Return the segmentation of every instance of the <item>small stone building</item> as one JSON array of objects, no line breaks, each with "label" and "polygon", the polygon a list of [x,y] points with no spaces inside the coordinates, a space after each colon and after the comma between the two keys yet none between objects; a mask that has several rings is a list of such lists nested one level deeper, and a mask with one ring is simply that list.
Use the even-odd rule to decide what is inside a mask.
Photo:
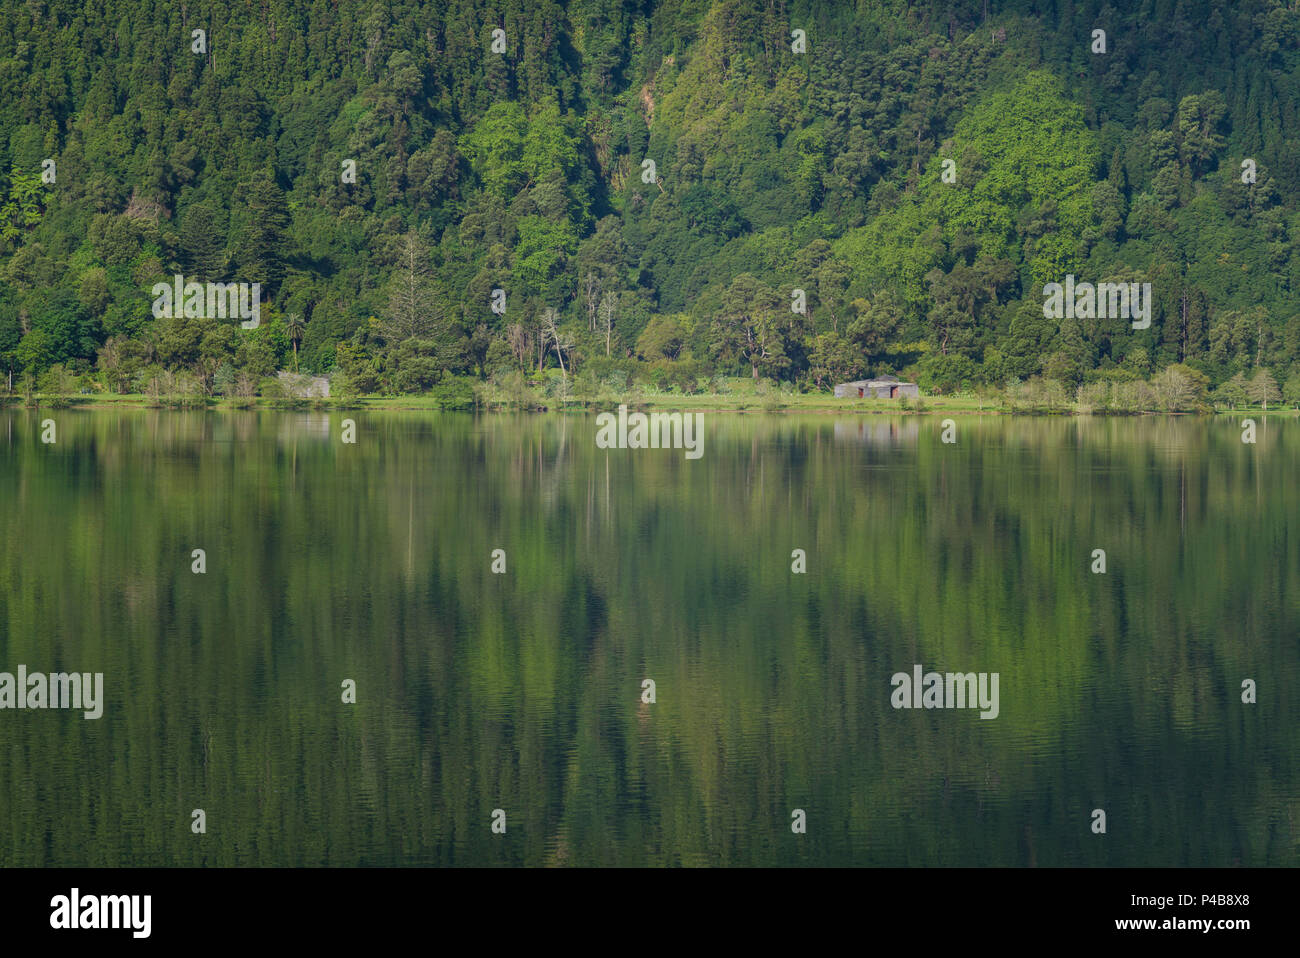
[{"label": "small stone building", "polygon": [[834,387],[835,398],[891,398],[904,397],[915,398],[919,396],[919,389],[916,384],[903,382],[892,376],[885,376],[875,379],[853,381],[839,384]]}]

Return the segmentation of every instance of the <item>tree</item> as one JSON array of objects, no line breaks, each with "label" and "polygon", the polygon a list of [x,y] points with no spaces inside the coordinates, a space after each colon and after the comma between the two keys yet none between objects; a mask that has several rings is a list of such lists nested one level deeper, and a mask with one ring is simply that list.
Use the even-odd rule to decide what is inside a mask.
[{"label": "tree", "polygon": [[778,294],[749,273],[743,273],[734,280],[723,297],[724,305],[713,323],[713,346],[716,356],[727,361],[743,361],[750,367],[752,378],[758,379],[760,368],[771,376],[789,364],[782,325],[778,318],[781,301]]},{"label": "tree", "polygon": [[1191,378],[1179,366],[1170,366],[1160,372],[1151,383],[1160,409],[1169,412],[1185,411],[1194,408],[1198,400],[1196,387]]},{"label": "tree", "polygon": [[110,337],[99,351],[99,366],[105,387],[111,392],[122,394],[130,392],[139,374],[154,358],[147,342],[137,339]]},{"label": "tree", "polygon": [[642,332],[636,343],[636,352],[646,360],[676,359],[682,350],[686,336],[686,330],[679,316],[672,314],[660,314],[653,317]]},{"label": "tree", "polygon": [[294,370],[298,372],[298,346],[305,331],[305,326],[300,315],[295,312],[286,315],[285,320],[286,333],[292,345],[294,354]]},{"label": "tree", "polygon": [[1276,402],[1282,399],[1282,395],[1275,380],[1267,369],[1259,368],[1246,386],[1246,394],[1252,402],[1261,404],[1266,412],[1269,402]]},{"label": "tree", "polygon": [[606,340],[606,356],[610,356],[612,337],[614,330],[614,320],[618,297],[611,291],[606,291],[602,296],[600,304],[600,314],[603,319],[603,324]]},{"label": "tree", "polygon": [[1216,398],[1235,408],[1246,404],[1248,398],[1247,383],[1244,373],[1239,372],[1219,386],[1216,392]]},{"label": "tree", "polygon": [[945,300],[936,303],[927,316],[931,329],[932,339],[940,354],[945,355],[951,352],[964,352],[973,346],[975,326],[972,316],[952,300]]},{"label": "tree", "polygon": [[506,339],[509,345],[511,353],[517,365],[522,368],[529,362],[533,352],[532,338],[527,328],[519,323],[513,323],[506,329]]},{"label": "tree", "polygon": [[830,389],[834,384],[850,380],[864,370],[863,357],[845,337],[834,331],[829,331],[818,336],[814,339],[809,358],[810,365],[809,376],[818,389]]},{"label": "tree", "polygon": [[884,352],[897,335],[903,321],[903,308],[897,297],[888,291],[881,291],[870,300],[861,298],[853,300],[851,307],[856,315],[847,327],[847,338],[861,353],[865,363]]},{"label": "tree", "polygon": [[225,279],[226,265],[225,240],[214,211],[206,205],[197,205],[186,211],[180,233],[180,244],[184,254],[185,264],[193,279],[205,282]]},{"label": "tree", "polygon": [[557,323],[557,314],[554,308],[548,307],[543,311],[542,329],[545,340],[552,344],[556,354],[562,374],[562,379],[567,383],[567,373],[564,361],[564,351],[572,349],[573,343],[563,341]]},{"label": "tree", "polygon": [[183,315],[156,319],[153,329],[154,335],[154,345],[159,361],[167,368],[187,367],[197,361],[203,337],[214,321],[203,317],[187,317]]},{"label": "tree", "polygon": [[1198,176],[1210,167],[1217,152],[1222,148],[1224,141],[1218,130],[1226,112],[1226,104],[1217,90],[1211,89],[1200,95],[1187,96],[1180,102],[1178,110],[1178,127],[1181,157],[1191,170],[1194,176]]},{"label": "tree", "polygon": [[14,358],[21,369],[32,374],[42,373],[53,364],[57,356],[54,339],[46,330],[37,328],[30,331],[24,335],[14,352]]},{"label": "tree", "polygon": [[238,186],[234,201],[247,210],[247,217],[236,253],[236,260],[242,273],[241,280],[247,282],[261,282],[269,293],[277,290],[284,275],[284,261],[290,245],[287,233],[290,215],[284,194],[270,173],[264,171]]},{"label": "tree", "polygon": [[599,307],[599,298],[601,290],[601,283],[594,271],[588,270],[583,278],[583,296],[588,322],[588,329],[589,333],[595,333],[597,328],[597,315]]},{"label": "tree", "polygon": [[39,174],[13,169],[8,176],[9,186],[6,196],[0,197],[0,244],[17,243],[24,232],[37,225],[41,221],[43,200]]},{"label": "tree", "polygon": [[487,189],[503,199],[510,200],[528,183],[529,165],[524,155],[528,124],[524,109],[519,103],[508,100],[493,105],[461,140],[458,150],[469,162],[475,174]]},{"label": "tree", "polygon": [[216,391],[216,377],[223,365],[228,365],[236,353],[239,343],[239,331],[233,325],[225,323],[210,323],[205,330],[199,345],[199,355],[192,367],[195,377],[206,394],[213,395]]},{"label": "tree", "polygon": [[381,326],[384,338],[394,345],[413,338],[430,338],[442,314],[435,300],[435,293],[430,274],[428,247],[413,229],[403,235],[397,245],[397,266],[388,284],[388,308]]},{"label": "tree", "polygon": [[1300,371],[1291,374],[1283,388],[1283,397],[1286,402],[1293,407],[1300,407]]},{"label": "tree", "polygon": [[847,263],[835,257],[828,257],[817,269],[815,273],[817,297],[822,306],[829,312],[832,322],[832,330],[838,333],[840,318],[845,314],[845,295],[852,280],[852,272]]}]

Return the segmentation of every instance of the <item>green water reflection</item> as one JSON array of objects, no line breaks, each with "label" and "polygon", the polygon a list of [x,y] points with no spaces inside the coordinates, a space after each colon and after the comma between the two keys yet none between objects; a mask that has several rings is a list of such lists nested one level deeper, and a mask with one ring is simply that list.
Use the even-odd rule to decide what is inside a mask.
[{"label": "green water reflection", "polygon": [[[943,445],[939,418],[704,415],[704,457],[689,462],[680,450],[597,450],[594,415],[0,410],[0,671],[103,671],[107,702],[98,722],[69,711],[0,710],[0,865],[712,864],[1013,865],[1296,865],[1300,859],[1300,508],[1300,422],[1263,417],[1253,447],[1229,419],[957,419],[957,444]],[[974,710],[893,710],[889,677],[918,663],[927,669],[1000,673],[1000,717],[984,722]],[[1106,809],[1107,835],[1090,832],[1092,809]],[[41,444],[41,419],[56,419],[57,443]],[[807,574],[791,574],[792,549],[807,550]],[[356,419],[358,443],[340,442],[342,419]],[[1258,682],[1258,704],[1240,702],[1244,678]],[[1093,549],[1106,550],[1107,574],[1090,573]],[[807,811],[807,835],[790,831],[794,808]],[[341,703],[342,680],[357,681],[357,704]],[[506,550],[507,574],[491,573],[492,550]],[[657,702],[641,703],[642,679],[656,680]],[[207,834],[190,832],[194,808],[206,811]],[[206,574],[191,572],[193,549],[206,550]],[[495,808],[506,810],[507,834],[490,830]]]}]

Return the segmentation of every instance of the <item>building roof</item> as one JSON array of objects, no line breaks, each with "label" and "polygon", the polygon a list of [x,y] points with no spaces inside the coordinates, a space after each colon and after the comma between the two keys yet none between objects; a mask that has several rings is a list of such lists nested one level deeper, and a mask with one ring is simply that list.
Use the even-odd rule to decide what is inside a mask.
[{"label": "building roof", "polygon": [[914,385],[914,384],[901,381],[896,377],[890,376],[884,376],[874,379],[867,379],[851,381],[837,384],[841,386],[866,387],[877,387],[889,385]]}]

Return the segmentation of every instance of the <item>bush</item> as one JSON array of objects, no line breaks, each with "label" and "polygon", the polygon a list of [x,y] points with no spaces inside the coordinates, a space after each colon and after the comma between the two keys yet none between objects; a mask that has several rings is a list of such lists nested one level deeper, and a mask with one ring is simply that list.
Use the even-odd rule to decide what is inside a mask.
[{"label": "bush", "polygon": [[1007,393],[1007,402],[1010,409],[1015,412],[1035,412],[1042,413],[1067,411],[1070,407],[1070,400],[1063,383],[1058,380],[1036,376],[1024,382],[1014,381],[1008,384]]},{"label": "bush", "polygon": [[943,354],[932,352],[923,357],[917,365],[918,375],[918,385],[927,392],[939,394],[950,394],[969,387],[978,377],[978,367],[970,357],[958,354]]},{"label": "bush", "polygon": [[1156,405],[1162,410],[1167,412],[1190,411],[1202,406],[1203,384],[1197,382],[1185,367],[1170,366],[1157,375],[1150,385]]},{"label": "bush", "polygon": [[1100,381],[1085,384],[1078,389],[1076,395],[1076,402],[1085,412],[1103,411],[1109,408],[1111,388],[1111,383],[1104,381]]},{"label": "bush", "polygon": [[442,409],[451,410],[460,410],[471,409],[475,404],[475,389],[476,381],[472,377],[458,376],[447,376],[429,391],[429,395],[436,400]]},{"label": "bush", "polygon": [[42,394],[49,396],[66,397],[72,394],[76,388],[76,380],[72,373],[61,364],[55,364],[49,368],[40,380],[39,389]]},{"label": "bush", "polygon": [[1244,406],[1248,403],[1248,397],[1246,389],[1246,379],[1243,373],[1239,372],[1230,379],[1222,384],[1213,392],[1212,397],[1214,401],[1232,408]]},{"label": "bush", "polygon": [[353,403],[359,398],[359,394],[352,379],[340,370],[336,369],[329,374],[331,398],[337,399],[341,403],[348,404]]},{"label": "bush", "polygon": [[1111,392],[1111,410],[1116,412],[1131,413],[1151,412],[1157,408],[1157,398],[1150,384],[1140,379],[1131,381],[1114,383]]},{"label": "bush", "polygon": [[1295,372],[1286,381],[1283,391],[1283,397],[1285,402],[1292,407],[1300,407],[1300,372]]},{"label": "bush", "polygon": [[234,366],[228,362],[223,362],[216,372],[213,381],[213,394],[228,396],[234,395],[238,375]]},{"label": "bush", "polygon": [[497,407],[534,408],[540,405],[540,400],[530,386],[526,377],[522,371],[516,369],[495,374],[485,383],[478,383],[473,386],[474,395],[478,403],[489,408]]}]

